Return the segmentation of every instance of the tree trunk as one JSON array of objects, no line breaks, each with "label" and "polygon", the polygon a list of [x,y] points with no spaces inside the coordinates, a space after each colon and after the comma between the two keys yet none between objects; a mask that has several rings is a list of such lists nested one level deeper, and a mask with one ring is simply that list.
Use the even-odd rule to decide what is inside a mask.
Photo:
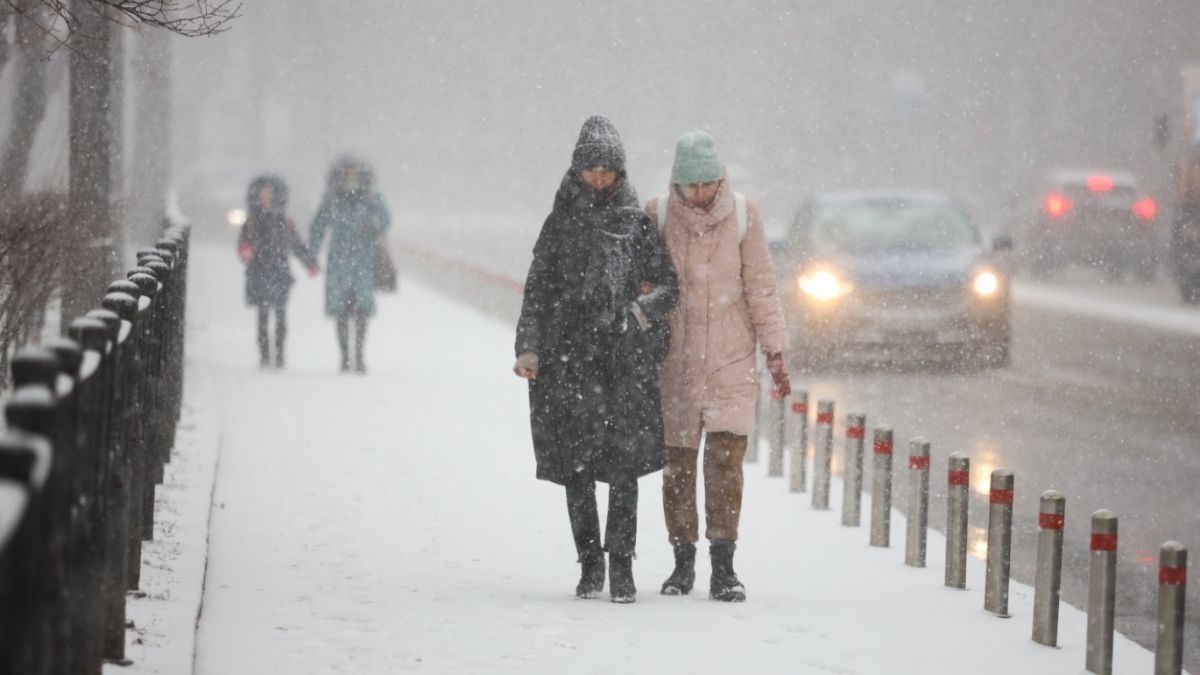
[{"label": "tree trunk", "polygon": [[46,38],[44,30],[40,27],[45,18],[44,13],[39,7],[28,7],[25,11],[33,15],[15,22],[15,52],[14,66],[16,70],[15,95],[13,99],[12,124],[0,158],[0,200],[11,201],[21,194],[24,185],[35,135],[45,115],[47,100],[47,61],[44,57]]},{"label": "tree trunk", "polygon": [[112,110],[113,98],[113,68],[121,65],[113,59],[114,32],[120,29],[86,0],[72,0],[69,6],[80,23],[71,38],[72,50],[70,54],[69,211],[74,226],[68,244],[77,259],[71,269],[75,272],[64,279],[63,326],[97,305],[117,267],[116,231],[112,215],[114,157],[117,152]]},{"label": "tree trunk", "polygon": [[133,64],[135,83],[133,164],[130,189],[130,220],[132,227],[131,238],[139,245],[150,245],[157,240],[160,222],[165,211],[165,197],[171,181],[171,121],[170,114],[171,102],[170,79],[171,61],[170,36],[160,29],[142,27],[138,30],[137,51]]}]

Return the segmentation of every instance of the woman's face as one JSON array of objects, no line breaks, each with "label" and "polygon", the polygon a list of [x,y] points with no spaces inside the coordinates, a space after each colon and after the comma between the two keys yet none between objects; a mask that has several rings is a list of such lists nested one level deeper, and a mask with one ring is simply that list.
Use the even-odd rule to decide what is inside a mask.
[{"label": "woman's face", "polygon": [[345,191],[350,192],[358,190],[361,184],[361,174],[357,169],[349,168],[344,171],[342,179],[342,186]]},{"label": "woman's face", "polygon": [[268,186],[263,186],[258,190],[257,201],[258,206],[263,209],[270,209],[274,202],[274,192],[272,188]]},{"label": "woman's face", "polygon": [[612,186],[615,182],[617,178],[617,172],[611,169],[600,167],[595,167],[582,170],[581,174],[583,181],[595,190],[600,191],[604,190]]},{"label": "woman's face", "polygon": [[687,205],[693,207],[706,207],[712,202],[716,195],[720,185],[720,181],[710,181],[712,182],[681,184],[676,184],[682,198]]}]

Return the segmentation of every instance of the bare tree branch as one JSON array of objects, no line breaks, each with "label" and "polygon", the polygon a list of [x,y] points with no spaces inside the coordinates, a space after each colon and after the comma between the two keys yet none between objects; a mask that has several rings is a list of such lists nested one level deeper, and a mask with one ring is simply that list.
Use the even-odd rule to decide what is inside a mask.
[{"label": "bare tree branch", "polygon": [[[187,37],[214,35],[226,30],[231,22],[239,16],[242,0],[85,0],[86,5],[109,20],[121,23],[141,24],[159,28]],[[0,17],[14,15],[21,19],[35,21],[44,32],[55,37],[60,46],[67,46],[70,35],[74,34],[80,25],[79,19],[64,0],[0,0]],[[47,12],[52,19],[49,25],[35,17],[34,8]],[[56,21],[65,26],[66,36],[59,36],[53,28]]]}]

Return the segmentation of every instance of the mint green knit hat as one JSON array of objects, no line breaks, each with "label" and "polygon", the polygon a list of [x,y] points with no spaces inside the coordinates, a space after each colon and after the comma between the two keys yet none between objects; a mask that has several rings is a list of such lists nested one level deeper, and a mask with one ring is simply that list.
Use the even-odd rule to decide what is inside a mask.
[{"label": "mint green knit hat", "polygon": [[671,180],[675,184],[688,184],[718,181],[724,177],[724,168],[717,155],[714,141],[708,133],[701,131],[684,133],[677,141]]}]

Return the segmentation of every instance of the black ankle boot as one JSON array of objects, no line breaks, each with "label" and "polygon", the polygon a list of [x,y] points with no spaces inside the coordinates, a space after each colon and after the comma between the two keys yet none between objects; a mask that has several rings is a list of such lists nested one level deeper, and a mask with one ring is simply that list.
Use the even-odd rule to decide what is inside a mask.
[{"label": "black ankle boot", "polygon": [[710,544],[710,552],[712,568],[712,573],[710,583],[710,599],[728,602],[742,602],[746,598],[745,589],[733,570],[733,555],[736,548],[735,542],[724,539],[713,539]]},{"label": "black ankle boot", "polygon": [[636,590],[632,573],[632,554],[609,553],[609,581],[611,602],[626,604],[635,602]]},{"label": "black ankle boot", "polygon": [[696,545],[691,543],[675,544],[674,549],[675,567],[668,579],[663,583],[661,591],[662,595],[686,595],[693,589],[695,578],[695,567]]},{"label": "black ankle boot", "polygon": [[580,556],[581,570],[581,577],[576,589],[576,597],[582,599],[590,599],[599,597],[604,585],[606,573],[604,554],[602,550],[597,549],[593,552],[589,552]]}]

